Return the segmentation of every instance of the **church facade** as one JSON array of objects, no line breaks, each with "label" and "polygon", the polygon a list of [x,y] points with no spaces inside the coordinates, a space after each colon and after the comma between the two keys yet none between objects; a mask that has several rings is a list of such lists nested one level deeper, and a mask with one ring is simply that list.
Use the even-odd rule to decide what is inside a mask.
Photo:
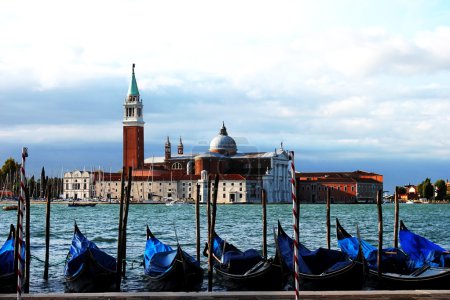
[{"label": "church facade", "polygon": [[[289,163],[288,152],[281,146],[269,152],[239,152],[234,138],[230,136],[224,122],[216,136],[211,139],[208,150],[200,153],[185,154],[185,146],[180,138],[176,148],[176,152],[172,153],[172,145],[169,137],[165,140],[164,149],[164,156],[144,158],[144,132],[143,105],[139,92],[133,64],[130,86],[124,103],[123,126],[123,167],[132,167],[132,183],[131,196],[133,202],[154,201],[193,201],[198,196],[201,202],[206,202],[207,197],[212,195],[215,174],[219,174],[218,203],[257,203],[261,202],[262,189],[266,190],[267,202],[272,203],[291,202],[291,197]],[[91,176],[91,183],[87,186],[90,190],[79,193],[65,191],[66,198],[90,198],[107,199],[113,202],[120,198],[121,184],[121,173],[106,173],[99,170],[97,176]],[[65,183],[73,182],[75,171],[65,173]]]}]

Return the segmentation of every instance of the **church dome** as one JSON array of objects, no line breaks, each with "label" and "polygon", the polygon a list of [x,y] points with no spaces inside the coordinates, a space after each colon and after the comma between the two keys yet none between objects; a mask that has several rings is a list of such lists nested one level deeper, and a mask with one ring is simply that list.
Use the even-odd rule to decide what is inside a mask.
[{"label": "church dome", "polygon": [[209,151],[211,152],[218,153],[226,155],[232,155],[236,154],[237,150],[236,142],[235,141],[232,137],[228,136],[225,125],[223,123],[223,126],[220,131],[218,135],[211,140]]}]

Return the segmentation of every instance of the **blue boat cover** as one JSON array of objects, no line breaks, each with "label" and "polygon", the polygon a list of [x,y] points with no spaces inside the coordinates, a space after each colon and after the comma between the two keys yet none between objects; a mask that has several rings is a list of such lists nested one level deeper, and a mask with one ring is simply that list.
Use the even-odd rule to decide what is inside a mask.
[{"label": "blue boat cover", "polygon": [[[300,273],[312,275],[317,275],[329,273],[342,269],[353,263],[348,257],[348,255],[340,251],[322,248],[312,251],[307,248],[301,243],[299,243],[299,253],[298,257],[299,261],[299,269]],[[294,250],[293,239],[288,236],[282,231],[277,237],[278,247],[284,262],[291,271],[294,272],[293,257]]]},{"label": "blue boat cover", "polygon": [[174,260],[177,254],[177,250],[174,250],[169,246],[159,241],[157,238],[152,237],[147,240],[146,245],[144,253],[144,266],[145,274],[152,276],[157,276],[162,274],[167,271],[171,267]]},{"label": "blue boat cover", "polygon": [[[12,237],[7,239],[0,249],[0,276],[2,275],[9,274],[14,272],[14,247],[15,239]],[[22,257],[25,257],[25,244],[23,241],[22,252]]]},{"label": "blue boat cover", "polygon": [[399,238],[402,249],[409,255],[411,259],[414,263],[414,268],[419,268],[425,265],[440,267],[450,267],[450,254],[447,250],[423,237],[412,232],[407,229],[401,229],[399,233]]},{"label": "blue boat cover", "polygon": [[91,254],[95,261],[104,268],[111,271],[116,271],[116,259],[98,248],[95,243],[88,240],[80,231],[76,231],[74,234],[71,246],[69,252],[69,259],[66,264],[64,271],[65,276],[75,276],[83,269],[84,265],[89,258]]},{"label": "blue boat cover", "polygon": [[263,260],[262,256],[260,255],[258,251],[254,249],[250,249],[243,252],[238,249],[232,245],[227,243],[223,240],[216,234],[213,240],[213,252],[215,256],[221,259],[221,263],[225,266],[228,273],[235,274],[243,274],[254,267],[257,264]]},{"label": "blue boat cover", "polygon": [[[153,276],[158,276],[170,270],[177,256],[177,250],[173,250],[170,246],[163,243],[154,237],[149,237],[151,238],[147,239],[146,246],[144,253],[144,271],[146,275]],[[193,257],[186,253],[187,252],[182,251],[183,255],[183,259],[185,259],[199,266],[199,264]]]},{"label": "blue boat cover", "polygon": [[[407,274],[411,273],[414,268],[413,265],[406,254],[398,248],[386,248],[382,250],[382,272],[389,272],[403,274]],[[364,256],[367,262],[370,269],[374,270],[378,270],[377,257],[378,249],[372,245],[361,239],[361,245]],[[342,251],[346,253],[353,259],[357,257],[359,245],[357,237],[350,237],[340,240],[338,240],[338,244]]]}]

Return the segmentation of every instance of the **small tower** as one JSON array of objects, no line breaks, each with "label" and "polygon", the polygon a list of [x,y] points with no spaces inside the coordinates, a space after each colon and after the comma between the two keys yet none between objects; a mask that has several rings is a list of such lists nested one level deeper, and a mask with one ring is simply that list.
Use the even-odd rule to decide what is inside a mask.
[{"label": "small tower", "polygon": [[123,166],[127,168],[131,166],[134,169],[142,169],[144,161],[144,130],[143,109],[143,105],[140,96],[134,72],[135,64],[132,64],[132,74],[131,81],[128,92],[124,105],[123,126]]},{"label": "small tower", "polygon": [[179,141],[178,148],[178,154],[181,155],[183,154],[183,149],[184,151],[183,146],[182,140],[181,136]]},{"label": "small tower", "polygon": [[167,140],[165,144],[165,160],[167,160],[171,158],[171,144],[169,138],[169,136],[167,136]]}]

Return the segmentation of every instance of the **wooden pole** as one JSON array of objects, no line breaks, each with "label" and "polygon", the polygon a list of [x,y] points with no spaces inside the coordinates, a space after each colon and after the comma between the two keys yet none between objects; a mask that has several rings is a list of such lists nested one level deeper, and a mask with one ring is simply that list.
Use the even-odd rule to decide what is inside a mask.
[{"label": "wooden pole", "polygon": [[377,200],[378,220],[378,250],[377,257],[378,273],[378,277],[381,278],[382,268],[381,269],[382,255],[383,234],[383,227],[382,210],[382,206],[381,195],[382,191],[380,189],[377,193]]},{"label": "wooden pole", "polygon": [[125,168],[124,166],[122,170],[121,183],[121,195],[120,199],[119,218],[118,239],[117,253],[116,272],[117,272],[116,277],[116,291],[120,291],[121,282],[122,270],[122,243],[122,239],[121,241],[122,233],[123,212],[124,200],[124,196],[125,174]]},{"label": "wooden pole", "polygon": [[50,223],[51,203],[51,189],[52,189],[51,185],[47,185],[46,198],[46,214],[45,235],[45,252],[44,273],[44,277],[43,275],[44,280],[48,280],[49,259],[49,255],[50,235]]},{"label": "wooden pole", "polygon": [[200,198],[200,186],[198,183],[196,186],[197,190],[196,191],[196,203],[195,207],[196,221],[196,247],[197,261],[200,262],[200,204],[199,206]]},{"label": "wooden pole", "polygon": [[212,291],[212,281],[213,249],[213,239],[215,230],[216,212],[217,197],[218,191],[219,179],[219,175],[217,174],[215,175],[212,207],[210,210],[211,214],[211,221],[209,233],[208,248],[208,291]]},{"label": "wooden pole", "polygon": [[211,206],[210,208],[211,200],[210,193],[211,181],[209,177],[208,176],[208,181],[207,185],[208,185],[207,206],[207,221],[208,229],[207,227],[208,238],[208,292],[212,292],[212,262],[209,258],[212,257],[211,250],[212,249],[211,244],[211,235],[212,237],[211,228]]},{"label": "wooden pole", "polygon": [[263,230],[262,249],[262,256],[265,258],[267,258],[267,211],[266,207],[267,197],[266,192],[263,188],[262,190],[261,196],[262,198],[262,218]]},{"label": "wooden pole", "polygon": [[129,207],[131,194],[132,184],[132,167],[129,167],[127,188],[125,208],[123,219],[122,232],[122,255],[123,261],[122,272],[122,276],[125,276],[126,270],[126,255],[127,233],[127,224]]},{"label": "wooden pole", "polygon": [[29,293],[30,271],[31,248],[30,247],[30,199],[29,186],[28,184],[25,190],[26,219],[25,236],[26,241],[25,242],[26,249],[25,266],[25,274],[24,291],[25,293]]},{"label": "wooden pole", "polygon": [[398,188],[396,185],[395,189],[394,198],[395,207],[394,228],[394,247],[397,248],[398,248],[398,243],[399,225],[399,211],[398,192]]},{"label": "wooden pole", "polygon": [[327,236],[327,248],[330,249],[331,245],[330,237],[331,233],[330,213],[331,197],[331,188],[329,187],[327,187],[326,209],[326,218]]},{"label": "wooden pole", "polygon": [[293,246],[294,252],[293,256],[294,266],[294,275],[295,295],[295,299],[298,300],[300,296],[299,295],[300,284],[299,271],[298,249],[299,243],[299,229],[300,221],[299,223],[300,213],[300,200],[296,196],[297,192],[296,183],[295,166],[294,155],[294,151],[289,151],[289,158],[291,166],[291,196],[293,204],[293,218],[294,240],[294,248]]}]

